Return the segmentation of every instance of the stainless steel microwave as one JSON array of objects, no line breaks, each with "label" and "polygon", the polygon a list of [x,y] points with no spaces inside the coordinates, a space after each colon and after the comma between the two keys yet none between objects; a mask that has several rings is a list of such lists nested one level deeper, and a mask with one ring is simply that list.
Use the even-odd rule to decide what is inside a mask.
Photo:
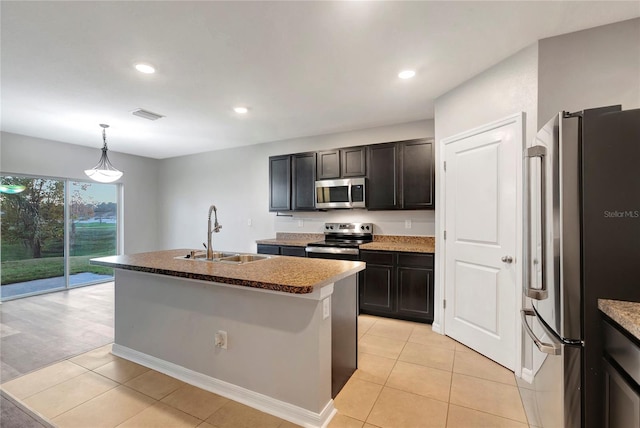
[{"label": "stainless steel microwave", "polygon": [[315,185],[316,199],[316,208],[321,209],[348,208],[365,208],[365,177],[356,178],[316,181]]}]

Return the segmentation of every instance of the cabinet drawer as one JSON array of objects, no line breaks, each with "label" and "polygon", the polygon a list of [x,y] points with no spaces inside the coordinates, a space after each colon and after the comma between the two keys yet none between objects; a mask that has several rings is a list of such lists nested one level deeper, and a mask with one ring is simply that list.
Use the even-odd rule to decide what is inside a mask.
[{"label": "cabinet drawer", "polygon": [[360,260],[368,263],[380,265],[394,265],[394,253],[384,252],[362,251],[360,253]]},{"label": "cabinet drawer", "polygon": [[280,253],[280,247],[276,245],[262,244],[258,244],[257,247],[257,252],[260,254],[266,254],[279,255]]},{"label": "cabinet drawer", "polygon": [[604,336],[605,340],[604,347],[606,353],[611,356],[630,377],[634,379],[636,383],[640,384],[640,348],[609,323],[605,321],[604,326]]},{"label": "cabinet drawer", "polygon": [[401,266],[415,267],[428,268],[433,268],[434,264],[434,255],[432,254],[401,253],[398,256],[398,265]]},{"label": "cabinet drawer", "polygon": [[306,257],[305,247],[287,246],[282,246],[280,249],[280,254],[282,255],[289,256]]}]

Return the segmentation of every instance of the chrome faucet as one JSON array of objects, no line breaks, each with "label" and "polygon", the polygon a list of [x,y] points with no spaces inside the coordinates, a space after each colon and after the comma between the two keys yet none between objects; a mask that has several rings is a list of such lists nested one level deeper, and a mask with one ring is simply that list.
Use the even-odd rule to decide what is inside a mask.
[{"label": "chrome faucet", "polygon": [[[222,226],[218,223],[217,214],[217,210],[215,205],[211,205],[208,212],[208,220],[207,243],[207,260],[213,260],[212,236],[213,232],[219,233]],[[214,220],[213,231],[212,229],[211,218],[212,210],[214,213]]]}]

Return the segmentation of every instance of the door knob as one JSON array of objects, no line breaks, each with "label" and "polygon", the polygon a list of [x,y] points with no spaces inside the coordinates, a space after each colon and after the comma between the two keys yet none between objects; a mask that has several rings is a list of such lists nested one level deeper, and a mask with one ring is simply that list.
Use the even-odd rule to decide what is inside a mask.
[{"label": "door knob", "polygon": [[513,262],[513,258],[510,256],[504,256],[501,258],[502,262],[509,263],[509,264]]}]

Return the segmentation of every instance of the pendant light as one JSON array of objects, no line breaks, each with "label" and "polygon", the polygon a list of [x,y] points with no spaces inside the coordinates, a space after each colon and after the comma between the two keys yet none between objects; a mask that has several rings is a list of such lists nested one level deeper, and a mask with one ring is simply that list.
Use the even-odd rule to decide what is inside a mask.
[{"label": "pendant light", "polygon": [[105,124],[99,124],[103,129],[102,133],[103,139],[102,155],[97,165],[91,169],[88,169],[84,171],[88,177],[97,182],[108,183],[118,180],[124,173],[115,168],[110,162],[107,155],[106,129],[110,126]]}]

